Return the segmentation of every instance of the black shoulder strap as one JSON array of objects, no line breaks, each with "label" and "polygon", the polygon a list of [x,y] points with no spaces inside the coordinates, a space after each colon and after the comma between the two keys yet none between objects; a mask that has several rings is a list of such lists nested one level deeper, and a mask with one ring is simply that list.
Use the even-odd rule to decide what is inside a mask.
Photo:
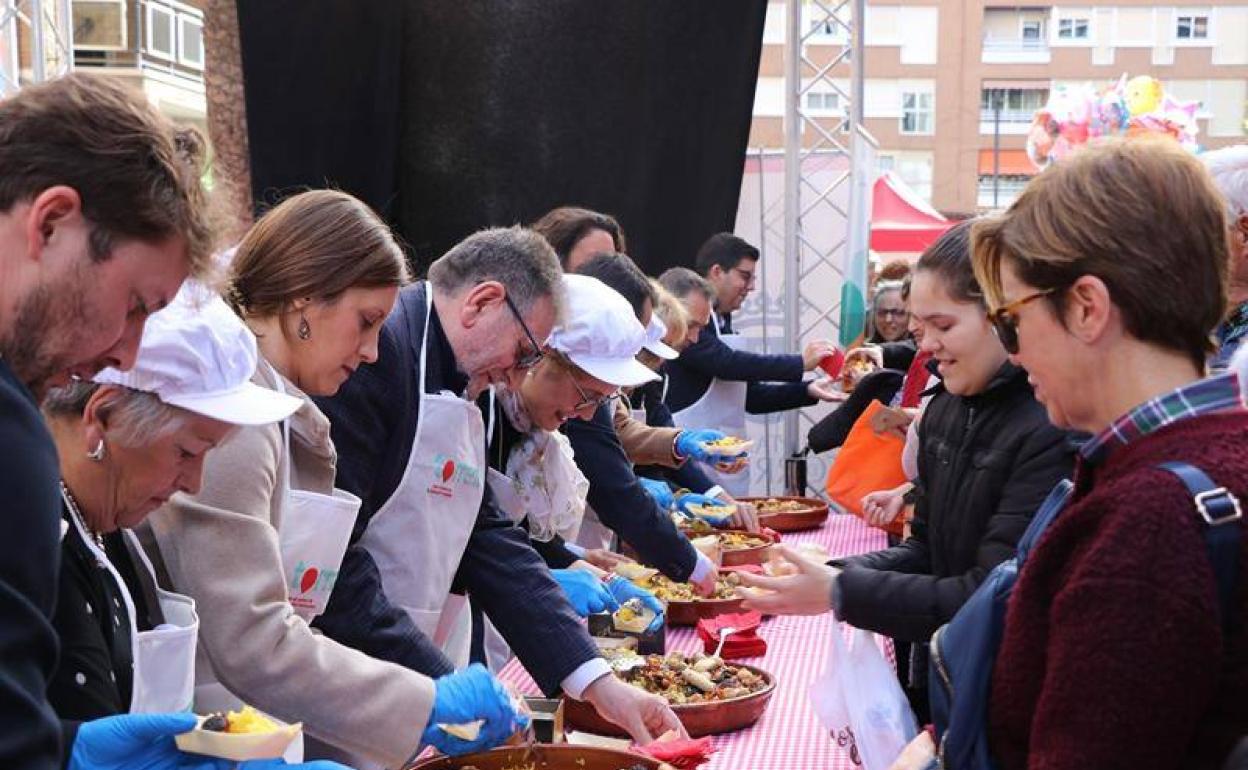
[{"label": "black shoulder strap", "polygon": [[1236,611],[1235,599],[1239,573],[1240,542],[1243,514],[1239,500],[1227,489],[1214,483],[1203,471],[1185,462],[1164,462],[1156,466],[1174,474],[1182,481],[1192,495],[1195,507],[1205,525],[1204,532],[1219,595],[1219,606],[1225,633],[1237,629],[1240,620]]}]

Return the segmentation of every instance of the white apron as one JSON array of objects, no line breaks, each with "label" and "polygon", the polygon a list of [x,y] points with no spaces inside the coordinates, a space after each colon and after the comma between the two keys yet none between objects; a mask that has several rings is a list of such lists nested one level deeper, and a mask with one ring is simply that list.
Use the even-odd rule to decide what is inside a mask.
[{"label": "white apron", "polygon": [[425,385],[429,322],[432,308],[431,287],[426,288],[425,329],[421,347],[419,379],[419,416],[411,452],[400,484],[374,516],[360,542],[376,562],[388,600],[407,611],[416,626],[447,654],[458,669],[468,665],[471,649],[471,618],[465,597],[450,594],[451,585],[479,513],[485,488],[486,448],[482,415],[476,404],[450,392],[427,395]]},{"label": "white apron", "polygon": [[[355,495],[337,488],[329,495],[293,488],[290,479],[290,470],[293,460],[290,442],[289,418],[282,425],[287,458],[285,477],[286,498],[284,502],[279,537],[282,564],[285,575],[289,602],[299,616],[309,623],[325,610],[345,554],[361,503]],[[285,392],[281,376],[274,372],[277,392]]]},{"label": "white apron", "polygon": [[[746,434],[746,403],[747,381],[729,381],[713,378],[704,394],[693,404],[673,414],[674,423],[681,428],[698,429],[702,428],[719,430],[727,435],[744,438]],[[703,464],[703,469],[712,480],[734,497],[749,496],[750,472],[749,467],[736,474],[722,473],[711,465]],[[734,350],[744,350],[745,338],[739,334],[719,334],[719,318],[715,314],[709,328],[725,345]]]},{"label": "white apron", "polygon": [[[145,569],[156,591],[156,597],[167,627],[140,632],[137,627],[137,616],[133,600],[127,586],[106,555],[83,528],[76,516],[70,516],[82,539],[99,562],[106,567],[125,603],[130,626],[133,666],[133,683],[129,713],[165,713],[191,710],[195,689],[194,670],[199,623],[193,599],[161,589],[156,582],[155,572],[133,533],[123,529],[131,554],[138,557],[137,569]],[[66,499],[66,504],[73,510],[73,504]]]},{"label": "white apron", "polygon": [[[490,467],[487,471],[487,482],[494,495],[500,509],[518,525],[523,519],[522,509],[510,478]],[[510,647],[491,621],[483,615],[484,624],[483,633],[483,645],[487,668],[493,673],[498,674],[512,656]]]}]

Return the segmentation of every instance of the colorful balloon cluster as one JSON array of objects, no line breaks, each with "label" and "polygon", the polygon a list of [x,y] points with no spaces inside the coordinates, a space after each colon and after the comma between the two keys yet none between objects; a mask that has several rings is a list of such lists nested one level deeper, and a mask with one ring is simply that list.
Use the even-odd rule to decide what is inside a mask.
[{"label": "colorful balloon cluster", "polygon": [[1103,136],[1154,134],[1170,135],[1194,153],[1198,148],[1196,113],[1199,107],[1199,101],[1182,102],[1165,93],[1161,83],[1151,76],[1139,76],[1129,79],[1124,74],[1117,83],[1099,92],[1089,84],[1073,87],[1058,85],[1052,91],[1047,105],[1035,113],[1027,141],[1027,154],[1036,167],[1043,168],[1051,162],[1060,160],[1091,139]]}]

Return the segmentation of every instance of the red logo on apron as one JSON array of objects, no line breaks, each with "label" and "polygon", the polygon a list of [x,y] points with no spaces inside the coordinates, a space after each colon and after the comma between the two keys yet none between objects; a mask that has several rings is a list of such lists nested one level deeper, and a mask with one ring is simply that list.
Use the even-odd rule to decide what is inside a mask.
[{"label": "red logo on apron", "polygon": [[444,483],[448,481],[455,472],[455,464],[453,460],[447,459],[443,466],[441,473],[442,480]]},{"label": "red logo on apron", "polygon": [[309,567],[303,574],[300,583],[300,593],[307,593],[316,583],[319,573],[315,567]]}]

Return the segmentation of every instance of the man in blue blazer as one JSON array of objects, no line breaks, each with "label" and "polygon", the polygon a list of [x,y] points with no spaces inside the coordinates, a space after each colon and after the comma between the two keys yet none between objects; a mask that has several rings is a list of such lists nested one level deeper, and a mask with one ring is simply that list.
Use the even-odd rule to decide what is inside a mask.
[{"label": "man in blue blazer", "polygon": [[429,267],[429,280],[404,288],[380,335],[378,362],[362,366],[334,397],[317,401],[330,420],[339,459],[336,484],[364,501],[330,603],[315,624],[328,636],[373,656],[437,677],[467,662],[471,634],[464,594],[470,594],[545,692],[589,701],[603,716],[627,729],[641,743],[680,725],[666,703],[614,677],[553,577],[522,531],[498,508],[486,483],[486,428],[474,399],[492,382],[513,384],[540,358],[542,345],[561,315],[562,275],[554,251],[533,231],[512,228],[482,231],[466,239]]},{"label": "man in blue blazer", "polygon": [[[683,303],[696,323],[705,324],[697,338],[664,368],[670,380],[665,400],[678,426],[713,428],[730,435],[745,436],[745,414],[763,414],[798,408],[836,397],[826,381],[803,381],[804,372],[813,370],[823,358],[835,352],[831,342],[811,341],[801,354],[759,354],[744,349],[743,338],[732,329],[732,313],[739,308],[755,284],[759,253],[755,247],[728,232],[712,236],[699,250],[696,262],[701,278],[686,268],[671,268],[660,277],[660,282]],[[748,494],[747,474],[720,475],[712,471],[710,475],[735,496]]]}]

